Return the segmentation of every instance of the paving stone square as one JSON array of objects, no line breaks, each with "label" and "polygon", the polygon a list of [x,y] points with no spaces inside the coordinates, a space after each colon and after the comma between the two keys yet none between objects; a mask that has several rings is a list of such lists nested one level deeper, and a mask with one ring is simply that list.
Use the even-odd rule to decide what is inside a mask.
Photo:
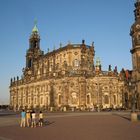
[{"label": "paving stone square", "polygon": [[0,117],[0,140],[139,140],[140,138],[140,121],[136,122],[131,122],[129,113],[113,113],[109,112],[105,113],[89,112],[90,113],[87,112],[83,113],[48,113],[46,118],[49,123],[46,125],[42,127],[37,126],[36,128],[21,128],[19,125],[20,120],[19,115],[3,116]]}]

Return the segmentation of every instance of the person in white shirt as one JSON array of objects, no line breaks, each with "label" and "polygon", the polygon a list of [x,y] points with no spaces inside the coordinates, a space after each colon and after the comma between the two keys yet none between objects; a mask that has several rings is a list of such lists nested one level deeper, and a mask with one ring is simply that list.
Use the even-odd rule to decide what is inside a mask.
[{"label": "person in white shirt", "polygon": [[32,123],[31,127],[36,127],[36,114],[34,110],[31,115],[32,115]]}]

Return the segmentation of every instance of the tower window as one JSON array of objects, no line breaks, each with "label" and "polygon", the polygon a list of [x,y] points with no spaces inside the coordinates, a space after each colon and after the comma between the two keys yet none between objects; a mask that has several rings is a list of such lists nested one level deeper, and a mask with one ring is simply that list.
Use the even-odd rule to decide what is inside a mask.
[{"label": "tower window", "polygon": [[30,68],[32,65],[32,60],[30,58],[28,62],[28,67]]},{"label": "tower window", "polygon": [[37,40],[36,42],[35,40],[33,43],[33,48],[37,48],[38,44]]}]

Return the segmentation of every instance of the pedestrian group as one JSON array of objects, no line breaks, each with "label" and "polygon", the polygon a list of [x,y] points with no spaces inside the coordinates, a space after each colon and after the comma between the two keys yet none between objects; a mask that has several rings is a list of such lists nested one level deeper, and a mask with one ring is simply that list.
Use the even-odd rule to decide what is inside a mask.
[{"label": "pedestrian group", "polygon": [[20,127],[27,127],[25,126],[33,128],[34,127],[35,128],[37,126],[41,126],[42,128],[43,124],[43,114],[41,110],[38,115],[38,117],[34,110],[33,111],[29,110],[31,111],[27,110],[25,113],[25,110],[22,110],[21,114],[21,118]]}]

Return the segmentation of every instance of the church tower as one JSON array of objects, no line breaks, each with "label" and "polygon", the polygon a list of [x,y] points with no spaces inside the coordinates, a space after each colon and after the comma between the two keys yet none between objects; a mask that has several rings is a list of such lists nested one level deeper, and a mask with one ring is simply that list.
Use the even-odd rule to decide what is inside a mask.
[{"label": "church tower", "polygon": [[134,89],[133,87],[133,92],[136,96],[135,97],[137,101],[137,108],[140,107],[139,96],[140,98],[139,94],[140,96],[140,0],[136,0],[135,4],[135,8],[134,12],[135,16],[135,21],[133,25],[131,26],[130,35],[132,38],[132,49],[130,51],[132,55],[132,64],[133,68],[132,77],[132,82]]},{"label": "church tower", "polygon": [[29,42],[29,49],[27,50],[26,57],[26,66],[24,70],[24,74],[25,76],[28,75],[28,76],[32,74],[33,74],[33,66],[34,60],[35,62],[38,58],[39,60],[39,57],[43,55],[43,51],[41,51],[40,46],[40,39],[39,32],[35,21],[35,24],[32,30],[31,37],[30,35]]}]

